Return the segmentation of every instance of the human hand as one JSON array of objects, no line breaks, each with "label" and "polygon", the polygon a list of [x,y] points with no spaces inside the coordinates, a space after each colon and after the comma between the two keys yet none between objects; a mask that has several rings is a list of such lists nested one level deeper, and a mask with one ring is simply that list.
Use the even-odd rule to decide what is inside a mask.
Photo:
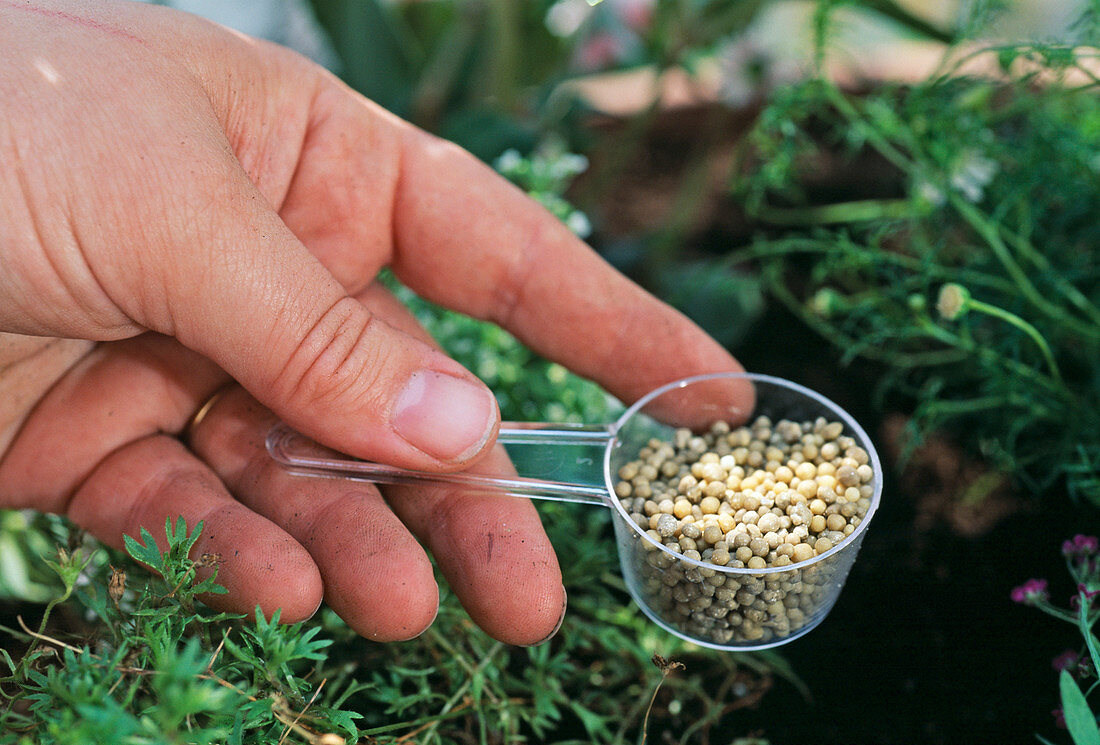
[{"label": "human hand", "polygon": [[[155,531],[169,514],[206,525],[198,550],[224,556],[218,579],[231,593],[210,601],[235,610],[282,607],[286,622],[307,617],[324,598],[360,633],[379,640],[413,637],[433,619],[438,596],[428,558],[409,530],[426,544],[474,620],[498,639],[514,643],[538,642],[554,628],[565,605],[558,566],[530,503],[444,490],[376,489],[372,485],[296,479],[279,470],[262,452],[262,433],[278,418],[334,448],[362,457],[427,470],[507,469],[506,459],[488,447],[498,423],[495,403],[484,385],[433,347],[400,306],[373,282],[386,264],[408,285],[433,301],[505,326],[536,350],[597,381],[625,400],[686,374],[739,368],[728,354],[690,323],[617,274],[544,211],[467,154],[395,119],[299,56],[163,8],[125,3],[0,2],[0,92],[9,108],[0,124],[0,151],[9,165],[0,178],[0,493],[0,505],[65,513],[113,546],[143,525]],[[233,380],[250,392],[227,389],[184,445],[178,437],[201,404]]]}]

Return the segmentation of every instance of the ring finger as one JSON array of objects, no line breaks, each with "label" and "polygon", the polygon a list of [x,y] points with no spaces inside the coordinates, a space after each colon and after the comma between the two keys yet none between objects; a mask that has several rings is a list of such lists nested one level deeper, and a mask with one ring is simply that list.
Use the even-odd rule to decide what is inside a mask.
[{"label": "ring finger", "polygon": [[100,345],[77,363],[39,400],[0,462],[0,490],[7,505],[65,514],[105,542],[121,550],[124,535],[138,536],[143,526],[161,543],[166,518],[184,517],[190,527],[203,520],[205,529],[193,552],[222,554],[219,582],[231,592],[208,599],[214,607],[250,613],[258,604],[267,614],[282,606],[284,620],[299,620],[313,614],[321,600],[321,579],[309,554],[277,525],[235,501],[215,474],[175,439],[199,404],[229,378],[212,363],[166,337],[148,334],[125,341]]}]

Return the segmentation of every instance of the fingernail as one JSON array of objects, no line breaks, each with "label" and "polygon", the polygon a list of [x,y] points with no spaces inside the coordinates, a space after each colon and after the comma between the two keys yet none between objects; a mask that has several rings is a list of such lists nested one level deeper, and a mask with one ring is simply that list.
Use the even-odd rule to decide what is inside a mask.
[{"label": "fingernail", "polygon": [[563,623],[566,613],[568,605],[567,593],[563,587],[563,602],[560,616],[553,630],[545,637],[539,641],[528,646],[532,647],[539,646],[548,642],[558,633]]},{"label": "fingernail", "polygon": [[482,450],[492,435],[496,425],[496,404],[492,394],[486,387],[440,372],[422,370],[412,374],[396,400],[392,417],[392,425],[395,432],[407,442],[423,452],[441,461],[461,464]]}]

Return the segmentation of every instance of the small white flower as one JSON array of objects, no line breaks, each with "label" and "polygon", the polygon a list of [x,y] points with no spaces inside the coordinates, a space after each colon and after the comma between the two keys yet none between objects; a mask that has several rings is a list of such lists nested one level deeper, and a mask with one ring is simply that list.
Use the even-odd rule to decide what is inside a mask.
[{"label": "small white flower", "polygon": [[494,164],[495,169],[499,172],[506,174],[511,172],[518,168],[523,162],[523,158],[517,150],[513,149],[508,149],[497,158]]},{"label": "small white flower", "polygon": [[947,283],[941,288],[936,305],[937,310],[942,318],[951,321],[955,320],[967,312],[970,295],[969,291],[964,287],[956,283]]},{"label": "small white flower", "polygon": [[927,179],[920,179],[915,186],[915,193],[922,201],[926,202],[934,207],[942,207],[946,202],[946,195],[944,191]]},{"label": "small white flower", "polygon": [[577,175],[584,172],[588,168],[589,162],[586,156],[580,154],[566,153],[559,157],[558,162],[563,174],[567,176]]},{"label": "small white flower", "polygon": [[588,17],[591,12],[591,4],[583,0],[558,0],[547,12],[544,22],[551,33],[561,38],[569,37],[578,31]]},{"label": "small white flower", "polygon": [[566,225],[574,234],[583,239],[588,237],[592,231],[592,227],[590,221],[584,213],[579,211],[575,211],[570,214],[566,220]]},{"label": "small white flower", "polygon": [[984,194],[984,189],[992,180],[1000,169],[995,161],[984,156],[976,151],[969,150],[964,152],[956,163],[950,181],[952,187],[961,192],[968,201],[975,203],[981,200]]}]

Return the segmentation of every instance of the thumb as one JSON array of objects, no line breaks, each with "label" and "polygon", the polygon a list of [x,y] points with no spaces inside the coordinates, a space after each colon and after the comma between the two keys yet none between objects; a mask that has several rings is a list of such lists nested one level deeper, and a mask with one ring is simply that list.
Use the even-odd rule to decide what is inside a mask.
[{"label": "thumb", "polygon": [[234,176],[237,196],[220,194],[214,214],[207,214],[206,240],[171,251],[163,283],[163,303],[152,326],[213,360],[290,425],[328,445],[360,457],[420,469],[456,468],[475,460],[494,436],[500,419],[494,396],[481,382],[448,356],[386,324],[345,292],[341,285],[289,230],[242,172]]}]

